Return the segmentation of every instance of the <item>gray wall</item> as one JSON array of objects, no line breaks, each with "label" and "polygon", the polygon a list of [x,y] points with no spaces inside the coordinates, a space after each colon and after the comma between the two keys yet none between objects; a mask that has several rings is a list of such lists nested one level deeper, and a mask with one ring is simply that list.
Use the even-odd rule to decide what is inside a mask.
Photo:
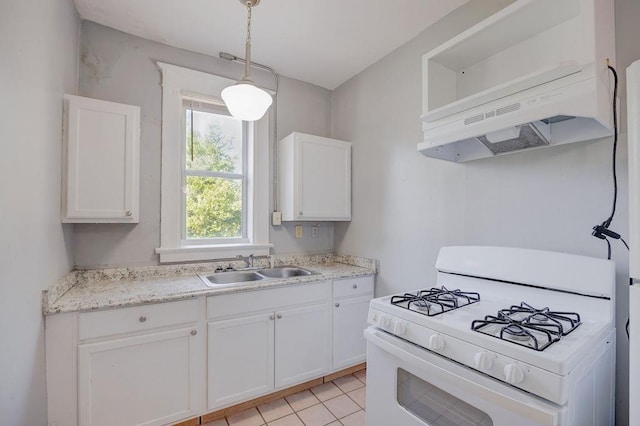
[{"label": "gray wall", "polygon": [[[81,35],[79,95],[142,106],[141,150],[140,223],[136,225],[120,224],[77,224],[74,231],[76,264],[82,266],[117,266],[158,264],[158,258],[154,251],[159,245],[160,237],[161,94],[160,73],[155,64],[157,60],[224,76],[233,79],[239,79],[243,73],[243,65],[175,48],[130,35],[87,21],[83,21]],[[330,134],[331,106],[331,91],[296,80],[281,77],[278,98],[278,139],[295,130],[325,136]],[[271,240],[274,244],[274,253],[304,252],[309,253],[333,251],[333,224],[322,224],[319,238],[310,238],[310,230],[306,224],[305,239],[295,239],[294,223],[271,228]],[[274,82],[271,74],[256,69],[253,73],[258,84],[273,88]]]},{"label": "gray wall", "polygon": [[[352,141],[354,145],[353,178],[353,222],[335,227],[336,251],[376,258],[382,263],[377,282],[377,296],[429,285],[436,276],[433,267],[439,247],[450,244],[471,244],[502,245],[560,251],[606,258],[606,244],[590,236],[591,227],[605,219],[610,212],[612,195],[611,168],[612,139],[573,144],[456,165],[424,157],[416,152],[416,143],[422,140],[421,123],[421,56],[432,48],[509,3],[511,1],[473,0],[337,89],[333,93],[332,117],[333,136]],[[628,255],[621,243],[614,242],[613,258],[617,265],[617,424],[628,425],[628,346],[624,328],[628,313]],[[619,94],[624,107],[625,69],[634,59],[640,58],[640,46],[637,42],[637,23],[640,18],[640,3],[635,0],[616,0],[617,69],[622,81]],[[626,138],[624,134],[620,141],[618,159],[619,196],[617,213],[611,228],[626,236],[628,229]]]},{"label": "gray wall", "polygon": [[[278,99],[278,140],[294,131],[330,137],[331,125],[331,92],[301,81],[287,78],[280,78],[280,85]],[[277,254],[294,253],[313,253],[332,252],[334,247],[334,225],[329,222],[320,223],[319,238],[311,238],[311,226],[317,223],[300,222],[304,227],[303,232],[304,236],[301,240],[295,238],[295,223],[287,223],[282,226],[272,226],[270,233],[270,242],[274,244],[272,252]]]},{"label": "gray wall", "polygon": [[47,425],[43,318],[41,312],[41,291],[72,268],[71,227],[60,224],[61,143],[63,94],[76,92],[79,20],[71,0],[10,0],[0,2],[0,82],[0,214],[0,425]]},{"label": "gray wall", "polygon": [[[441,246],[464,243],[465,202],[466,197],[465,166],[427,158],[417,153],[416,144],[422,140],[421,120],[421,60],[423,54],[506,5],[509,1],[495,1],[473,0],[435,24],[417,37],[339,87],[333,92],[332,109],[333,137],[346,139],[353,143],[353,222],[335,225],[336,251],[379,259],[382,266],[376,282],[376,294],[383,295],[417,287],[435,279],[434,261]],[[422,275],[426,267],[428,276]]]}]

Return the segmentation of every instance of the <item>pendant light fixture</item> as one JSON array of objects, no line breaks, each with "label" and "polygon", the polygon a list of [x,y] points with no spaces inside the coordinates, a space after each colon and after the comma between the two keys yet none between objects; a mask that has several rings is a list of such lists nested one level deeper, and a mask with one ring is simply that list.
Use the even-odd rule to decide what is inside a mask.
[{"label": "pendant light fixture", "polygon": [[232,116],[245,121],[256,121],[263,117],[266,111],[272,103],[272,97],[265,91],[257,87],[251,78],[250,70],[251,52],[251,17],[252,7],[257,6],[261,0],[238,0],[247,7],[247,32],[246,45],[245,74],[243,78],[235,84],[226,88],[221,92],[221,96]]}]

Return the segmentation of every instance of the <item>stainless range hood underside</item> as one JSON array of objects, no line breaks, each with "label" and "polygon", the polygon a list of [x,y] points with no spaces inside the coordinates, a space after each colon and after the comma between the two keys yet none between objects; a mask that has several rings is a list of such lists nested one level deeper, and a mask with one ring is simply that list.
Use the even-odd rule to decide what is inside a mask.
[{"label": "stainless range hood underside", "polygon": [[[592,118],[576,117],[569,119],[565,116],[558,116],[519,126],[519,132],[518,137],[492,143],[487,139],[487,135],[465,139],[459,141],[438,146],[419,146],[419,149],[425,156],[453,162],[463,162],[550,146],[565,144],[607,137],[612,136],[612,129]],[[548,132],[540,132],[544,127],[540,124],[549,122],[547,128]]]},{"label": "stainless range hood underside", "polygon": [[535,123],[529,123],[512,128],[515,132],[515,137],[499,137],[502,135],[495,135],[498,138],[492,137],[493,135],[485,135],[477,137],[478,141],[488,148],[494,155],[516,151],[531,148],[549,145],[549,140],[548,131],[549,125],[540,122],[537,124],[543,127],[539,130]]}]

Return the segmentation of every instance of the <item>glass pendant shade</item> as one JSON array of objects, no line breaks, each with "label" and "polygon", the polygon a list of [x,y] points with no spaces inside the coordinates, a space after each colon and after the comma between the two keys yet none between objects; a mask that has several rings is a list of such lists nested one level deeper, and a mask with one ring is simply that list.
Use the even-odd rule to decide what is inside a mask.
[{"label": "glass pendant shade", "polygon": [[221,96],[232,116],[245,121],[255,121],[261,119],[269,107],[272,103],[272,97],[265,91],[255,86],[251,81],[242,80],[235,84],[227,87],[221,92]]}]

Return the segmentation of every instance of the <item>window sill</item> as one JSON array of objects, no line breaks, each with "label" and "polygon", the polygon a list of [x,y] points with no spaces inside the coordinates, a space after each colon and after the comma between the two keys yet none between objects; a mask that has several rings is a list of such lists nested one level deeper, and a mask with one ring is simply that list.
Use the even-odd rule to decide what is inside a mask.
[{"label": "window sill", "polygon": [[240,244],[200,245],[183,246],[178,248],[156,248],[156,253],[160,255],[160,263],[210,260],[234,258],[238,255],[247,256],[251,255],[260,256],[264,256],[269,255],[269,251],[273,244],[256,244],[242,243]]}]

